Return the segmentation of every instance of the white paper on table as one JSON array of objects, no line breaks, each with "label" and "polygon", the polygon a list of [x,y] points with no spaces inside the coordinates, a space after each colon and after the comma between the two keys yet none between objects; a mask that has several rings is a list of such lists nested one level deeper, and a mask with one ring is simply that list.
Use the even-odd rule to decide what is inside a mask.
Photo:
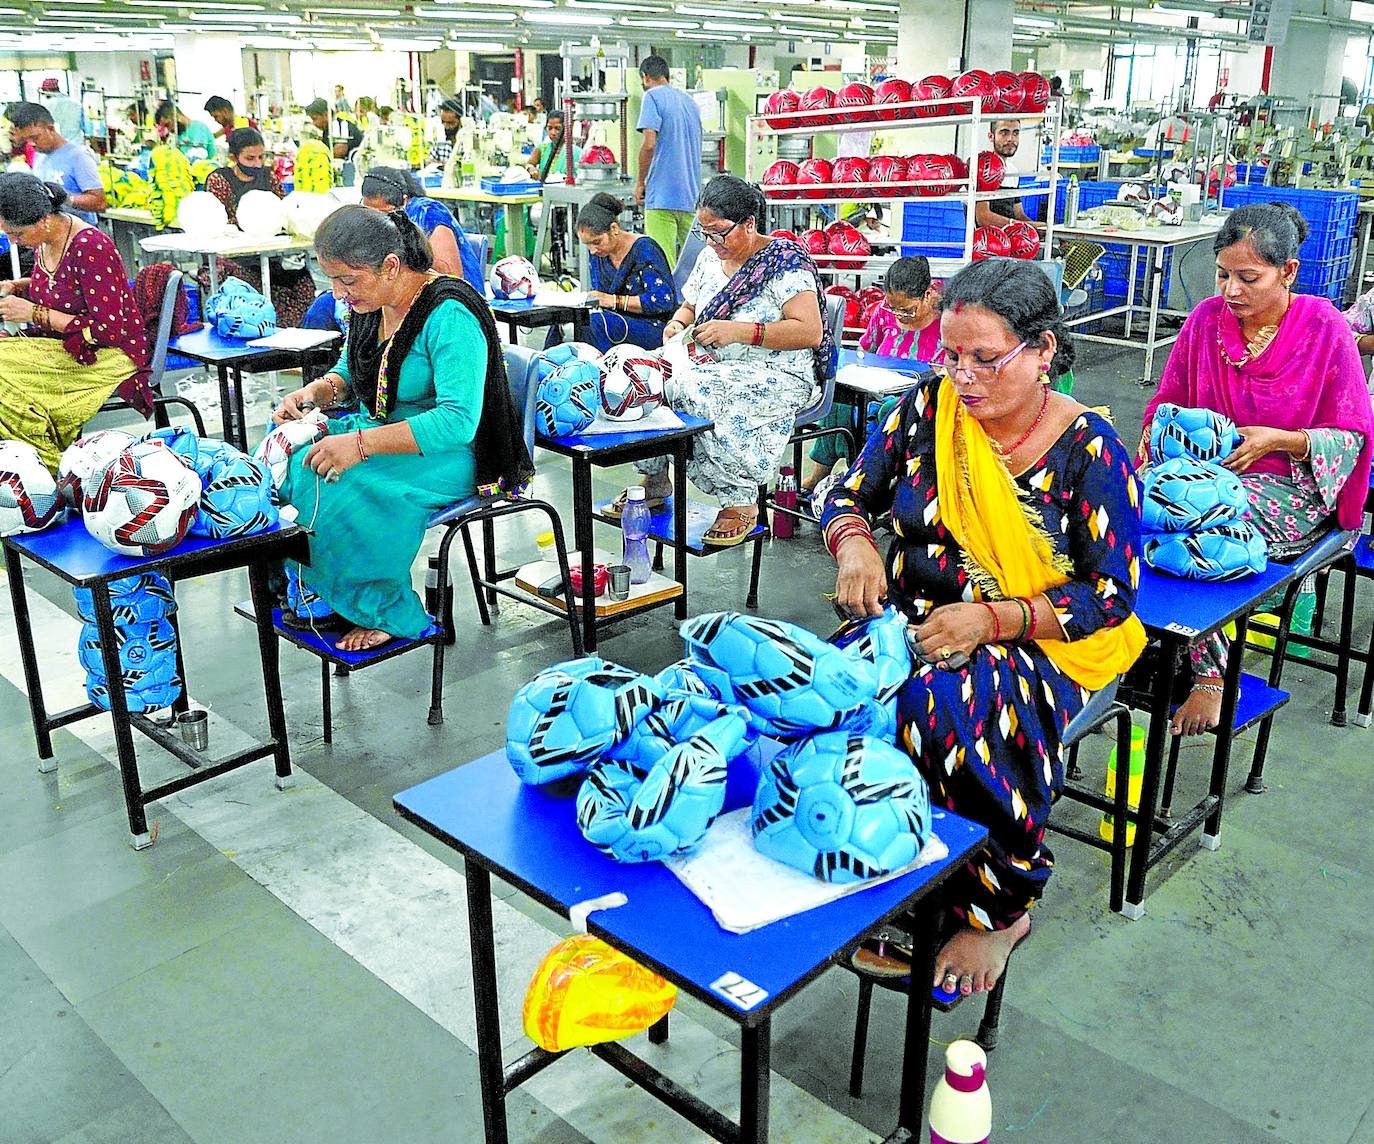
[{"label": "white paper on table", "polygon": [[919,378],[914,374],[899,373],[891,369],[854,363],[840,367],[836,375],[837,383],[868,395],[885,395],[904,392],[915,384]]},{"label": "white paper on table", "polygon": [[580,307],[585,306],[587,294],[583,291],[567,291],[554,287],[541,287],[536,292],[532,300],[533,304],[539,306],[557,306]]},{"label": "white paper on table", "polygon": [[639,419],[632,421],[617,421],[608,417],[602,409],[598,409],[596,418],[591,425],[581,431],[581,435],[587,435],[667,430],[683,428],[684,423],[678,415],[666,406],[660,406]]},{"label": "white paper on table", "polygon": [[948,847],[933,834],[914,862],[887,876],[850,884],[827,883],[769,858],[754,847],[750,822],[751,808],[746,806],[721,816],[712,825],[699,847],[692,853],[667,859],[664,864],[710,909],[719,925],[728,932],[744,933],[891,880],[948,856]]},{"label": "white paper on table", "polygon": [[272,335],[250,340],[247,344],[251,347],[296,350],[304,350],[336,340],[340,337],[338,331],[286,327],[279,329]]}]

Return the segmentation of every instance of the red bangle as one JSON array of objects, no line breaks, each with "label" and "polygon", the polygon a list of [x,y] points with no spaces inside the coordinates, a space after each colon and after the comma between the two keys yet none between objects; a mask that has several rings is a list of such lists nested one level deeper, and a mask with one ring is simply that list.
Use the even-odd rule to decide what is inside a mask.
[{"label": "red bangle", "polygon": [[1026,602],[1029,612],[1030,619],[1022,638],[1026,638],[1031,637],[1038,624],[1038,618],[1035,607],[1035,597],[1027,597]]},{"label": "red bangle", "polygon": [[1001,642],[1002,636],[1000,624],[1000,619],[995,609],[992,604],[984,601],[977,601],[981,606],[986,608],[992,617],[994,625],[994,629],[992,642]]},{"label": "red bangle", "polygon": [[361,428],[356,431],[356,443],[360,458],[364,462],[371,459],[364,446]]},{"label": "red bangle", "polygon": [[761,322],[754,322],[754,335],[752,344],[755,346],[762,346],[764,337],[764,324]]},{"label": "red bangle", "polygon": [[877,545],[868,523],[857,516],[850,520],[843,520],[832,529],[826,538],[826,545],[832,556],[837,559],[840,546],[847,540],[854,536],[862,536],[877,552]]}]

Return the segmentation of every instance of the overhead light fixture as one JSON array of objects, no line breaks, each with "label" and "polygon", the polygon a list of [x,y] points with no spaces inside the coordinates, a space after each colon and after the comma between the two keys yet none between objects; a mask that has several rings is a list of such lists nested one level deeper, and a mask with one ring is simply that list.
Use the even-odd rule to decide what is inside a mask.
[{"label": "overhead light fixture", "polygon": [[513,23],[517,18],[515,11],[465,11],[461,12],[432,7],[415,8],[417,15],[444,20],[471,20],[475,21]]},{"label": "overhead light fixture", "polygon": [[714,32],[735,32],[756,33],[762,30],[758,25],[721,22],[706,20],[701,25],[702,30]]},{"label": "overhead light fixture", "polygon": [[93,21],[100,22],[115,20],[146,22],[154,17],[148,14],[109,12],[71,11],[64,9],[48,9],[43,12],[44,18],[56,18],[77,19],[88,22]]},{"label": "overhead light fixture", "polygon": [[613,18],[608,15],[593,13],[582,14],[565,9],[554,11],[526,12],[523,17],[526,22],[537,25],[543,24],[565,26],[607,26],[613,24]]},{"label": "overhead light fixture", "polygon": [[451,40],[445,45],[451,49],[478,52],[497,52],[509,50],[509,46],[497,41],[457,41]]},{"label": "overhead light fixture", "polygon": [[1014,26],[1050,29],[1057,27],[1056,21],[1038,17],[1018,15],[1014,15],[1012,20]]},{"label": "overhead light fixture", "polygon": [[257,4],[229,2],[198,2],[198,0],[125,0],[130,6],[139,7],[172,8],[189,8],[194,7],[207,10],[217,10],[251,12],[259,12],[265,10],[263,5]]},{"label": "overhead light fixture", "polygon": [[[546,9],[555,7],[554,0],[503,0],[503,6],[524,9]],[[472,0],[435,0],[441,4],[449,4],[472,3]]]},{"label": "overhead light fixture", "polygon": [[649,20],[633,19],[627,17],[618,21],[621,26],[641,28],[672,29],[695,29],[701,27],[698,22],[668,19],[662,20]]},{"label": "overhead light fixture", "polygon": [[764,20],[770,19],[769,13],[761,13],[693,6],[684,4],[677,4],[674,9],[679,13],[721,19]]}]

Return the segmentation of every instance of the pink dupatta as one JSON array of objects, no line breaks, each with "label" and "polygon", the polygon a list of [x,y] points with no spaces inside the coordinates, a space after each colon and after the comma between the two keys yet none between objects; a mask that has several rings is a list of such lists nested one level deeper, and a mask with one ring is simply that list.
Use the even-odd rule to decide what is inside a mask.
[{"label": "pink dupatta", "polygon": [[[1347,322],[1328,300],[1308,295],[1295,295],[1271,343],[1258,358],[1238,367],[1230,363],[1245,360],[1245,340],[1238,321],[1219,295],[1201,301],[1186,321],[1168,359],[1157,392],[1147,405],[1144,421],[1146,436],[1156,407],[1162,402],[1210,409],[1230,417],[1238,426],[1265,426],[1290,431],[1324,428],[1341,429],[1361,434],[1364,439],[1356,467],[1339,495],[1336,518],[1343,529],[1361,528],[1374,446],[1374,414],[1360,358]],[[1275,453],[1261,458],[1247,472],[1292,476],[1290,457]]]}]

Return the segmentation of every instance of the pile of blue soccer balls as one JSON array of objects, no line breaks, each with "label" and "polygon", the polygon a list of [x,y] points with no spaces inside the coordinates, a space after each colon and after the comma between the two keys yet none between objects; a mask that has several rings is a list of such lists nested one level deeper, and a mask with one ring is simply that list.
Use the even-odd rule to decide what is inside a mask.
[{"label": "pile of blue soccer balls", "polygon": [[624,862],[654,861],[689,852],[699,844],[723,808],[730,769],[748,767],[757,787],[750,818],[756,847],[764,854],[828,882],[854,882],[891,873],[913,862],[932,832],[928,788],[909,757],[895,745],[896,694],[913,669],[904,615],[891,608],[882,617],[850,623],[830,643],[791,623],[719,612],[688,620],[680,628],[688,654],[651,677],[591,656],[542,671],[512,699],[506,734],[506,754],[520,780],[530,785],[577,781],[576,816],[582,834],[607,855]]},{"label": "pile of blue soccer balls", "polygon": [[1239,477],[1220,463],[1240,445],[1241,438],[1230,418],[1206,409],[1184,408],[1166,403],[1156,408],[1149,435],[1150,466],[1142,475],[1143,555],[1149,566],[1182,578],[1206,581],[1236,580],[1263,571],[1267,565],[1267,544],[1249,519],[1248,497]]}]

